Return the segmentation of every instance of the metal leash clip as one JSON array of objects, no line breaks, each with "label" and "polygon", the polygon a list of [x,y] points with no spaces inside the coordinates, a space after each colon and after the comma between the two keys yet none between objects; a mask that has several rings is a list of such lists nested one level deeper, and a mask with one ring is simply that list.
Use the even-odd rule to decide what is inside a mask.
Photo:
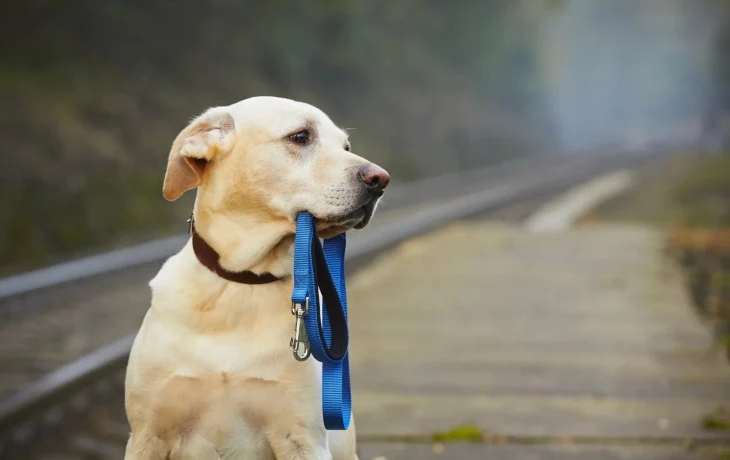
[{"label": "metal leash clip", "polygon": [[[311,350],[307,335],[306,328],[304,328],[302,318],[309,312],[309,299],[307,296],[304,304],[297,302],[292,302],[291,312],[296,318],[294,334],[290,341],[291,348],[292,346],[294,358],[298,361],[304,361],[308,359],[311,353]],[[300,354],[300,345],[303,346],[303,350]]]}]

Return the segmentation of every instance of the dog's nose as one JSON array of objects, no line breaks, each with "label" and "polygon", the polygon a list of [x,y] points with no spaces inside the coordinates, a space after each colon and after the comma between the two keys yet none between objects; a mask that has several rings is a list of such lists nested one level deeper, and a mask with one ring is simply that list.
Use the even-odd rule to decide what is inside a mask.
[{"label": "dog's nose", "polygon": [[382,193],[389,183],[390,177],[386,170],[374,164],[365,164],[358,169],[358,179],[369,188],[378,193]]}]

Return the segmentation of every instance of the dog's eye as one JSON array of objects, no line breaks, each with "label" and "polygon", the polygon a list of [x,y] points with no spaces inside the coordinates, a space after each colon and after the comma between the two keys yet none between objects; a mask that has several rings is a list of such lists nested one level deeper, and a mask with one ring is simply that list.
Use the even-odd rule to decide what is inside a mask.
[{"label": "dog's eye", "polygon": [[299,144],[306,144],[309,140],[309,135],[310,137],[309,131],[305,129],[297,132],[289,136],[289,139],[293,142]]}]

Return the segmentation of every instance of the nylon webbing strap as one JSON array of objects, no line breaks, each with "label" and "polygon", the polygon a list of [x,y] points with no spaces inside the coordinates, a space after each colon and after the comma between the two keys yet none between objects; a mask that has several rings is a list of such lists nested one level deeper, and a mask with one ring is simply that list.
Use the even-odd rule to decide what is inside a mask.
[{"label": "nylon webbing strap", "polygon": [[[324,426],[329,430],[345,430],[349,426],[351,415],[351,395],[349,369],[349,362],[347,354],[349,339],[347,321],[347,303],[344,258],[346,246],[346,238],[344,234],[325,240],[322,246],[316,233],[314,216],[307,212],[301,212],[297,217],[294,259],[294,287],[292,295],[292,303],[302,305],[309,305],[308,313],[304,315],[303,319],[313,357],[322,363],[322,406]],[[321,310],[319,303],[320,291],[323,299]]]}]

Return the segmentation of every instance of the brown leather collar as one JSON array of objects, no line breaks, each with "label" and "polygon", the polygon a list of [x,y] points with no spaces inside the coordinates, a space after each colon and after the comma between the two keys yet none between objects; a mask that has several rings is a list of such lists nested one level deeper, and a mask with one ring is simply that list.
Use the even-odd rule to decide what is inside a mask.
[{"label": "brown leather collar", "polygon": [[227,280],[243,284],[265,284],[279,281],[283,279],[267,272],[259,274],[250,271],[232,272],[227,270],[219,265],[219,255],[195,230],[192,216],[188,221],[189,225],[189,230],[192,237],[192,243],[195,255],[201,264],[217,275]]}]

